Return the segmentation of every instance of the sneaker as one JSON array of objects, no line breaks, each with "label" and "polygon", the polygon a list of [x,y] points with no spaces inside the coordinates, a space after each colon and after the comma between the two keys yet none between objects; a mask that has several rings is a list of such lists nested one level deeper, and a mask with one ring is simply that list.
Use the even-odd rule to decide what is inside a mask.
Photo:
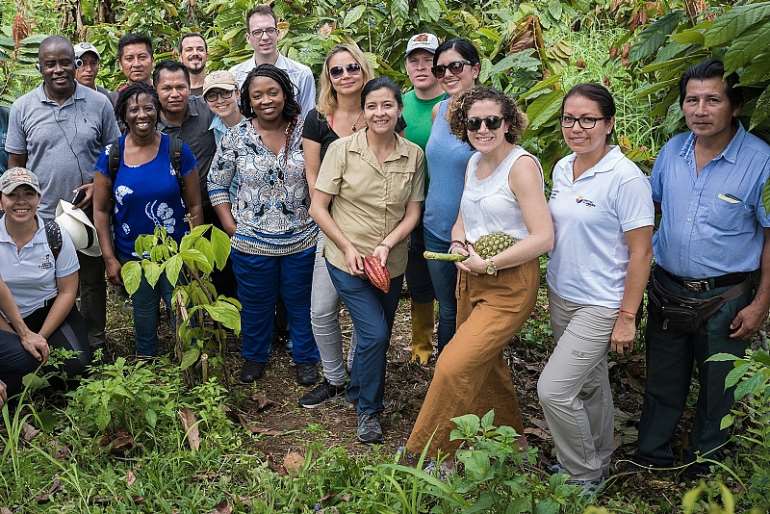
[{"label": "sneaker", "polygon": [[243,383],[251,383],[263,377],[266,367],[266,363],[259,362],[245,361],[242,368],[240,376],[240,381]]},{"label": "sneaker", "polygon": [[577,486],[581,488],[579,495],[586,498],[595,498],[601,491],[604,487],[605,483],[605,479],[599,478],[600,479],[588,480],[571,479],[566,481],[566,484]]},{"label": "sneaker", "polygon": [[366,444],[379,443],[383,442],[383,434],[379,419],[377,414],[367,414],[359,414],[357,426],[357,437],[359,441]]},{"label": "sneaker", "polygon": [[296,377],[298,384],[306,386],[313,385],[319,380],[319,376],[316,364],[296,364]]},{"label": "sneaker", "polygon": [[343,394],[346,388],[345,384],[339,385],[333,385],[324,379],[322,383],[301,397],[298,401],[299,405],[305,408],[314,408],[319,406],[328,400]]},{"label": "sneaker", "polygon": [[550,465],[547,469],[548,473],[553,475],[558,474],[564,474],[568,476],[570,475],[568,471],[559,463],[554,463],[556,464]]}]

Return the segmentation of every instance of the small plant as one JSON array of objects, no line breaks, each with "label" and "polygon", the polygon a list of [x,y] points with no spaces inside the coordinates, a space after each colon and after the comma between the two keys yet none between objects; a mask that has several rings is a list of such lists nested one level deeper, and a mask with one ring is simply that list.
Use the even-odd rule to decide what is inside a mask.
[{"label": "small plant", "polygon": [[[121,269],[122,278],[128,294],[133,294],[139,287],[142,275],[153,288],[164,274],[174,289],[172,296],[173,309],[176,315],[176,336],[175,353],[188,385],[208,380],[210,366],[218,371],[224,382],[228,384],[228,375],[224,369],[224,355],[226,339],[226,329],[232,330],[237,336],[240,332],[240,304],[236,299],[218,294],[210,276],[213,269],[224,270],[230,251],[230,239],[223,231],[211,225],[199,225],[183,237],[179,246],[163,227],[156,227],[154,234],[139,236],[135,243],[135,253],[145,257],[140,261],[129,261]],[[195,365],[200,371],[200,377],[196,377],[191,373]],[[203,236],[209,231],[209,239]]]}]

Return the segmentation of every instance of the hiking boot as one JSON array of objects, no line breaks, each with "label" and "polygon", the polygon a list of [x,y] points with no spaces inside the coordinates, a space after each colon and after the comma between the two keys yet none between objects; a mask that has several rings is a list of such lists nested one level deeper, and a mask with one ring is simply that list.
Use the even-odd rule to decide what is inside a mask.
[{"label": "hiking boot", "polygon": [[383,434],[379,419],[377,414],[367,414],[359,414],[357,426],[357,439],[361,442],[366,444],[381,443],[383,439]]},{"label": "hiking boot", "polygon": [[251,383],[263,377],[266,367],[266,363],[249,361],[245,361],[242,368],[240,376],[240,381],[243,383]]},{"label": "hiking boot", "polygon": [[312,385],[316,383],[319,379],[319,375],[315,364],[296,364],[296,377],[298,384],[306,386]]},{"label": "hiking boot", "polygon": [[346,388],[345,384],[339,385],[333,385],[324,379],[322,383],[301,397],[298,401],[299,405],[305,408],[314,408],[319,406],[328,400],[329,400],[344,393]]}]

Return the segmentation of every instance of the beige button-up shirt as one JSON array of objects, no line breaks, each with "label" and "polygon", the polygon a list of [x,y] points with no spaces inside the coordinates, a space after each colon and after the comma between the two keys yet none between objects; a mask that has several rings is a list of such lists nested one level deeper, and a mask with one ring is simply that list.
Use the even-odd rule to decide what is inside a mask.
[{"label": "beige button-up shirt", "polygon": [[[381,165],[368,146],[365,131],[359,131],[348,137],[337,140],[331,144],[323,160],[315,186],[317,190],[334,196],[329,212],[340,229],[362,255],[371,255],[376,247],[404,218],[408,201],[424,201],[424,153],[418,146],[397,135],[396,148]],[[405,273],[408,254],[408,237],[390,250],[387,265],[392,278]],[[324,256],[335,267],[347,271],[344,252],[327,238],[324,249]]]}]

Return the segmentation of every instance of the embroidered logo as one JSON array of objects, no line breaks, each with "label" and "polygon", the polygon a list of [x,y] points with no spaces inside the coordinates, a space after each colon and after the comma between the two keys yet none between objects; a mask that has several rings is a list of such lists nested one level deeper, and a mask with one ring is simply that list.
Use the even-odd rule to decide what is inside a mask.
[{"label": "embroidered logo", "polygon": [[49,270],[53,268],[54,266],[51,255],[47,253],[39,267],[43,270]]},{"label": "embroidered logo", "polygon": [[595,203],[588,199],[581,196],[577,196],[576,199],[576,203],[581,204],[583,204],[589,207],[596,207]]}]

